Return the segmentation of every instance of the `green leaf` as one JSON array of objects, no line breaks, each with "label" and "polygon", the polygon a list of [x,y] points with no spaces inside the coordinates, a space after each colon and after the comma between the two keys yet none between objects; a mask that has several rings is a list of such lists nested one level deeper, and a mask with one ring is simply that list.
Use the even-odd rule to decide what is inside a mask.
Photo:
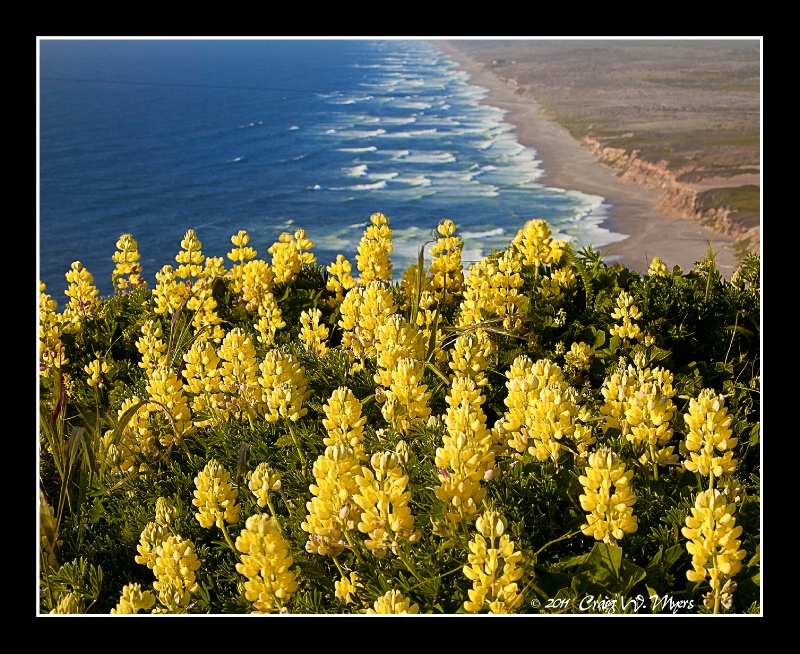
[{"label": "green leaf", "polygon": [[646,573],[644,569],[632,563],[623,557],[622,547],[601,543],[595,543],[590,555],[577,571],[576,577],[585,582],[584,592],[597,591],[592,594],[606,593],[626,596],[637,583],[645,579]]}]

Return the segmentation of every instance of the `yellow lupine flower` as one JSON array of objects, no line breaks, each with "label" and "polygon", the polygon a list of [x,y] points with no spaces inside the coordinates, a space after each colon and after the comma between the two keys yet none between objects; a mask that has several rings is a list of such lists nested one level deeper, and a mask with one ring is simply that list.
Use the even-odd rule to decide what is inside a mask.
[{"label": "yellow lupine flower", "polygon": [[464,609],[474,614],[488,607],[490,613],[497,614],[513,613],[522,603],[523,597],[519,592],[518,582],[523,576],[524,572],[520,564],[522,560],[522,552],[515,549],[514,544],[509,535],[504,533],[507,522],[503,516],[494,510],[487,510],[476,520],[476,527],[479,532],[469,544],[468,564],[463,567],[464,575],[473,582],[473,588],[467,591],[470,599],[464,602]]},{"label": "yellow lupine flower", "polygon": [[178,535],[172,535],[155,547],[155,563],[152,569],[156,579],[153,585],[154,590],[158,591],[158,599],[163,605],[167,612],[181,613],[186,611],[191,600],[191,595],[199,590],[195,573],[200,568],[201,564],[195,552],[194,544]]},{"label": "yellow lupine flower", "polygon": [[689,412],[683,416],[688,428],[685,444],[689,454],[684,463],[687,470],[712,478],[731,474],[736,471],[737,461],[733,457],[733,449],[738,443],[738,438],[734,437],[731,427],[732,417],[728,415],[724,396],[716,393],[713,389],[703,389],[697,398],[690,399]]},{"label": "yellow lupine flower", "polygon": [[419,614],[419,605],[412,602],[398,591],[391,590],[375,601],[374,608],[367,608],[366,614]]},{"label": "yellow lupine flower", "polygon": [[281,418],[287,418],[294,423],[307,413],[308,409],[302,406],[309,394],[303,368],[291,354],[272,349],[267,352],[265,358],[259,366],[261,374],[258,379],[261,386],[261,400],[265,407],[265,418],[270,422],[275,422]]},{"label": "yellow lupine flower", "polygon": [[202,276],[203,272],[203,263],[205,258],[202,252],[202,244],[198,238],[194,229],[188,229],[180,244],[182,249],[175,257],[176,262],[180,264],[175,271],[175,277],[184,278],[190,281]]},{"label": "yellow lupine flower", "polygon": [[115,292],[128,293],[134,289],[147,287],[147,283],[141,275],[142,270],[139,261],[141,257],[138,251],[138,245],[136,240],[132,235],[127,233],[121,235],[116,244],[118,251],[111,256],[116,265],[112,273],[112,282]]},{"label": "yellow lupine flower", "polygon": [[392,231],[389,227],[389,219],[383,213],[373,213],[370,217],[370,223],[367,227],[358,246],[356,257],[357,265],[360,274],[358,282],[360,286],[365,286],[371,282],[390,282],[392,278],[392,263],[389,256],[393,250],[392,240],[393,236]]},{"label": "yellow lupine flower", "polygon": [[617,298],[616,306],[610,317],[617,321],[621,321],[621,324],[612,326],[609,331],[612,336],[617,335],[626,345],[633,341],[642,341],[645,336],[638,325],[634,322],[641,319],[643,314],[634,303],[634,299],[628,292],[623,290]]},{"label": "yellow lupine flower", "polygon": [[436,298],[446,304],[450,303],[461,296],[464,278],[461,260],[461,254],[463,247],[463,242],[460,236],[454,236],[456,227],[452,220],[446,219],[438,225],[437,231],[440,236],[431,250],[432,259],[430,269],[432,277],[431,285]]},{"label": "yellow lupine flower", "polygon": [[196,488],[192,504],[199,508],[195,516],[202,527],[207,528],[215,525],[224,530],[225,523],[234,524],[238,522],[241,507],[237,502],[238,490],[233,488],[229,473],[219,463],[216,459],[211,459],[200,473],[195,477],[194,481]]},{"label": "yellow lupine flower", "polygon": [[358,580],[358,576],[356,572],[351,572],[349,579],[344,576],[341,579],[334,582],[335,588],[335,596],[346,604],[350,603],[354,603],[353,596],[357,593],[359,588],[363,588],[363,586]]},{"label": "yellow lupine flower", "polygon": [[398,360],[395,365],[389,372],[390,385],[386,393],[386,400],[382,407],[382,413],[385,419],[390,422],[398,433],[403,434],[416,425],[424,424],[427,420],[431,413],[429,402],[432,393],[427,390],[427,385],[422,383],[422,379],[424,371],[424,362],[406,356]]},{"label": "yellow lupine flower", "polygon": [[262,462],[253,471],[248,482],[248,486],[250,490],[257,499],[258,506],[264,508],[269,502],[269,491],[278,492],[281,488],[281,481],[280,474],[272,469],[266,462]]},{"label": "yellow lupine flower", "polygon": [[267,250],[272,256],[272,268],[276,285],[296,279],[303,268],[316,263],[316,256],[310,251],[314,244],[306,236],[305,230],[299,229],[293,234],[283,233],[279,236],[279,240]]},{"label": "yellow lupine flower", "polygon": [[669,270],[665,263],[657,256],[654,256],[651,260],[647,273],[648,276],[669,276],[670,274]]},{"label": "yellow lupine flower", "polygon": [[98,295],[99,291],[93,283],[94,279],[90,272],[84,268],[80,261],[71,263],[71,270],[65,275],[69,285],[64,294],[70,299],[61,315],[72,331],[80,330],[82,322],[94,314],[100,306]]},{"label": "yellow lupine flower", "polygon": [[604,447],[589,455],[585,473],[578,478],[584,489],[585,493],[579,496],[581,507],[587,513],[587,522],[581,527],[584,535],[593,536],[596,540],[614,544],[623,538],[626,533],[635,533],[638,529],[638,519],[633,513],[633,506],[637,500],[630,487],[630,481],[633,476],[633,470],[628,470],[613,451]]},{"label": "yellow lupine flower", "polygon": [[362,359],[376,357],[377,352],[375,345],[376,332],[379,326],[385,323],[389,317],[397,311],[397,307],[394,301],[391,290],[379,281],[374,281],[365,286],[357,286],[348,291],[341,304],[339,325],[343,331],[341,346],[345,350],[349,350],[353,356]]},{"label": "yellow lupine flower", "polygon": [[420,531],[414,529],[414,517],[409,506],[412,494],[406,488],[408,481],[408,476],[404,474],[398,455],[389,451],[372,455],[370,463],[373,470],[362,467],[362,472],[354,478],[360,490],[352,499],[361,509],[360,521],[357,526],[358,530],[368,535],[365,545],[379,559],[389,550],[396,552],[402,541],[413,543],[420,538]]},{"label": "yellow lupine flower", "polygon": [[488,358],[493,352],[493,348],[487,332],[482,329],[478,329],[473,332],[464,332],[457,337],[451,352],[449,366],[453,373],[453,377],[468,377],[474,380],[477,386],[484,386],[489,382],[484,373],[488,366]]},{"label": "yellow lupine flower", "polygon": [[277,522],[273,517],[262,514],[256,514],[248,518],[243,529],[237,537],[235,547],[242,553],[241,562],[236,564],[236,570],[249,579],[244,585],[246,599],[254,604],[254,613],[268,613],[285,608],[291,596],[298,588],[294,573],[290,569],[293,563],[293,557],[289,555],[289,544],[283,536]]},{"label": "yellow lupine flower", "polygon": [[482,482],[492,478],[494,471],[494,441],[491,433],[486,427],[486,418],[481,406],[485,400],[474,381],[467,377],[458,377],[453,380],[446,400],[449,406],[445,418],[446,433],[443,437],[443,446],[436,449],[435,461],[441,483],[434,490],[435,496],[444,503],[444,515],[453,522],[463,521],[475,513],[479,504],[487,494]]},{"label": "yellow lupine flower", "polygon": [[351,289],[356,286],[356,281],[352,276],[352,264],[342,254],[338,254],[335,262],[331,263],[326,269],[329,274],[327,278],[326,285],[327,290],[335,293],[335,296],[329,300],[329,306],[334,307],[338,306],[343,300],[347,292]]},{"label": "yellow lupine flower", "polygon": [[340,444],[351,448],[359,460],[365,458],[362,443],[364,436],[364,427],[367,417],[362,415],[362,404],[348,387],[343,386],[336,389],[323,407],[325,417],[322,421],[327,433],[322,442],[327,446]]},{"label": "yellow lupine flower", "polygon": [[300,319],[301,327],[299,338],[306,346],[311,351],[321,357],[326,356],[329,350],[326,341],[329,335],[329,331],[327,327],[324,323],[320,323],[322,316],[322,310],[315,308],[301,312]]},{"label": "yellow lupine flower", "polygon": [[104,385],[104,380],[102,376],[111,369],[110,365],[106,362],[95,359],[84,367],[84,371],[90,376],[87,382],[90,386],[96,386],[101,389]]},{"label": "yellow lupine flower", "polygon": [[146,610],[151,608],[155,605],[156,599],[152,592],[148,590],[143,591],[140,584],[136,583],[132,583],[124,586],[122,590],[120,600],[116,606],[111,609],[111,614],[136,614],[141,610]]},{"label": "yellow lupine flower", "polygon": [[257,251],[248,245],[250,241],[250,236],[245,230],[241,230],[235,235],[231,236],[231,242],[235,247],[231,250],[226,255],[234,264],[229,271],[228,275],[232,281],[232,289],[235,294],[241,293],[242,289],[243,270],[246,262],[257,257]]},{"label": "yellow lupine flower", "polygon": [[312,469],[315,480],[308,488],[314,497],[306,504],[307,517],[300,527],[310,535],[304,548],[310,553],[335,556],[341,553],[347,544],[345,530],[354,530],[361,511],[352,498],[360,491],[355,479],[361,472],[361,467],[352,449],[342,444],[326,447],[324,454],[317,458]]},{"label": "yellow lupine flower", "polygon": [[682,534],[688,539],[687,550],[692,557],[692,569],[687,571],[687,580],[698,583],[708,577],[711,588],[717,590],[724,580],[734,577],[741,570],[741,561],[747,554],[740,547],[741,526],[737,526],[735,516],[735,503],[728,502],[725,494],[715,489],[700,492],[682,530]]}]

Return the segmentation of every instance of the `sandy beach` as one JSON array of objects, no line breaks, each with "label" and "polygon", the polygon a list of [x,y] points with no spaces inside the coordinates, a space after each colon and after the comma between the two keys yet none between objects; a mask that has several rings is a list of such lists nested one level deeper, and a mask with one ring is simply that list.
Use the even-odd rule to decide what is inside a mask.
[{"label": "sandy beach", "polygon": [[609,230],[626,235],[625,239],[596,249],[602,252],[607,263],[619,262],[630,269],[645,274],[652,256],[658,256],[670,267],[677,265],[685,272],[691,271],[697,261],[705,259],[710,243],[715,254],[718,268],[724,277],[729,278],[738,265],[733,247],[734,237],[717,234],[697,223],[668,215],[656,208],[657,197],[655,192],[622,181],[609,169],[602,165],[563,128],[539,113],[539,106],[533,99],[520,97],[507,84],[447,42],[435,41],[437,45],[470,75],[470,82],[489,91],[484,103],[507,111],[506,120],[515,127],[519,143],[537,150],[545,174],[540,181],[544,186],[577,191],[603,197],[613,206],[609,220],[603,225]]}]

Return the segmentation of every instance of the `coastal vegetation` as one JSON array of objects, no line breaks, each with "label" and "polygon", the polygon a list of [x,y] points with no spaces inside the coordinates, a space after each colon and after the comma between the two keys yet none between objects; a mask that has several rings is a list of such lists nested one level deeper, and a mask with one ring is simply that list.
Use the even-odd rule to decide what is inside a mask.
[{"label": "coastal vegetation", "polygon": [[38,432],[40,556],[38,570],[40,614],[349,614],[760,613],[760,302],[760,259],[749,254],[729,280],[718,274],[712,248],[691,270],[669,269],[655,256],[646,275],[604,262],[602,253],[554,239],[545,220],[530,220],[507,247],[472,263],[461,261],[463,243],[453,220],[439,222],[414,266],[394,272],[390,218],[377,212],[369,220],[353,263],[342,255],[327,265],[317,261],[310,232],[286,233],[260,256],[244,230],[232,235],[227,259],[204,256],[200,234],[190,229],[150,286],[145,280],[135,236],[124,233],[115,245],[112,297],[99,297],[92,274],[76,261],[67,272],[63,305],[40,283]]},{"label": "coastal vegetation", "polygon": [[[530,39],[478,40],[464,39],[448,43],[515,87],[518,96],[533,98],[547,116],[567,130],[576,141],[595,140],[604,147],[620,148],[646,162],[662,165],[676,175],[676,182],[688,183],[759,174],[761,134],[760,107],[760,41],[756,39],[600,39],[568,40]],[[760,206],[750,200],[749,196],[725,195],[713,209],[728,207],[734,220],[739,216],[754,216],[758,225]]]}]

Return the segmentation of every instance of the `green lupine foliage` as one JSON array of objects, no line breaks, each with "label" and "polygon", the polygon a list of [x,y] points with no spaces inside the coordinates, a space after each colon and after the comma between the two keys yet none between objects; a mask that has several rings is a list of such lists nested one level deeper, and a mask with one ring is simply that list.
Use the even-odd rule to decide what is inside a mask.
[{"label": "green lupine foliage", "polygon": [[[432,394],[429,404],[435,419],[399,435],[384,420],[374,378],[376,363],[367,359],[360,370],[340,347],[342,334],[324,266],[313,265],[272,290],[286,324],[273,345],[297,359],[308,383],[307,414],[297,422],[232,421],[201,428],[160,451],[155,459],[140,458],[127,476],[113,474],[100,455],[100,438],[110,429],[119,443],[138,405],[119,418],[120,407],[134,395],[146,399],[146,380],[136,345],[146,320],[155,320],[162,328],[172,369],[177,372],[194,336],[188,309],[171,316],[157,315],[150,289],[103,299],[96,315],[63,339],[69,363],[61,373],[40,379],[40,485],[58,521],[57,570],[41,566],[41,613],[50,612],[65,593],[74,592],[81,612],[110,613],[128,582],[152,589],[153,571],[134,561],[142,529],[155,518],[156,499],[166,497],[179,511],[169,530],[192,542],[201,563],[189,613],[249,613],[253,606],[244,596],[244,577],[235,570],[241,554],[230,547],[249,516],[265,512],[247,486],[248,474],[263,461],[281,475],[281,492],[270,492],[271,503],[289,548],[298,589],[287,602],[291,613],[360,613],[393,588],[428,613],[462,613],[472,585],[463,573],[475,529],[475,515],[456,531],[449,530],[434,490],[441,482],[434,458],[446,432],[443,423],[451,371],[447,364],[456,336],[457,307],[445,307],[438,317],[444,340],[431,344],[449,357],[439,364],[431,351],[423,380]],[[746,552],[729,613],[760,612],[760,260],[748,256],[730,282],[720,277],[709,259],[691,270],[663,276],[641,276],[617,264],[609,267],[593,249],[565,254],[578,282],[558,302],[539,293],[538,281],[552,270],[545,265],[523,269],[523,331],[511,335],[490,315],[482,325],[494,345],[482,391],[487,429],[506,414],[507,372],[518,355],[557,363],[590,415],[596,443],[588,448],[610,447],[635,473],[631,482],[639,528],[614,545],[599,543],[579,532],[587,517],[580,505],[582,469],[567,451],[555,461],[499,454],[480,509],[502,512],[515,548],[523,552],[520,613],[638,612],[704,613],[702,598],[709,584],[687,582],[690,559],[681,530],[698,494],[709,482],[675,464],[660,468],[656,480],[650,464],[640,464],[619,428],[602,431],[600,388],[622,361],[626,367],[638,356],[673,373],[675,413],[671,443],[677,452],[688,431],[682,415],[704,387],[723,394],[737,442],[735,479],[742,489],[735,518],[742,527],[741,546]],[[366,550],[358,530],[350,534],[354,544],[335,558],[307,553],[304,530],[314,461],[325,452],[324,405],[339,386],[347,386],[362,403],[365,453],[394,450],[402,438],[408,445],[409,459],[404,465],[419,540],[379,559]],[[203,529],[193,514],[194,478],[213,457],[230,473],[242,508],[238,524]],[[219,278],[213,290],[223,330],[240,327],[250,336],[260,363],[269,348],[256,340],[255,317],[233,293],[226,279]],[[616,325],[611,316],[621,291],[629,292],[643,316],[637,323],[655,342],[627,347],[610,330]],[[307,350],[298,338],[301,312],[318,307],[329,332],[330,353],[322,358]],[[587,371],[571,370],[563,358],[573,343],[587,343],[595,352]],[[355,571],[362,586],[348,605],[334,595],[341,573]],[[98,358],[112,365],[101,387],[89,386],[83,367]],[[414,297],[407,304],[400,282],[391,285],[395,300],[407,320],[415,314]]]}]

